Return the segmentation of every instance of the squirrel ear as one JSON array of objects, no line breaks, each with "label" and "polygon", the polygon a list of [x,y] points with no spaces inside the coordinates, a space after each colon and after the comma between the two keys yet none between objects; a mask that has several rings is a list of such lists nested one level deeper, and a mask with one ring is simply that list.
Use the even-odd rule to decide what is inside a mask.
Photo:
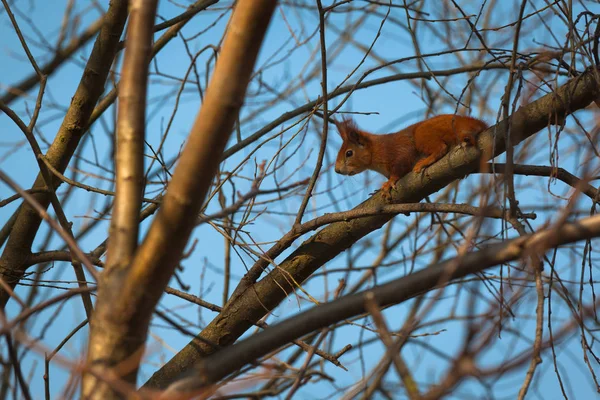
[{"label": "squirrel ear", "polygon": [[343,140],[347,140],[346,130],[343,122],[344,121],[340,122],[334,118],[333,121],[337,129],[338,133]]},{"label": "squirrel ear", "polygon": [[364,138],[357,129],[350,129],[347,133],[349,141],[358,145],[364,147],[366,142]]}]

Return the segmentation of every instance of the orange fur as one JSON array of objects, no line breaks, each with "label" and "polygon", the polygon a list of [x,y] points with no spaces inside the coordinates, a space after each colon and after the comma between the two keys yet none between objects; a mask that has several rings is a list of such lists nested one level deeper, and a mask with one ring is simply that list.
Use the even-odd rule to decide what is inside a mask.
[{"label": "orange fur", "polygon": [[450,147],[462,143],[473,146],[476,142],[476,135],[488,127],[485,123],[474,118],[449,114],[434,117],[417,123],[395,133],[380,135],[375,135],[362,130],[350,119],[345,119],[340,122],[334,121],[343,142],[336,159],[335,172],[345,175],[353,175],[369,169],[380,173],[388,178],[381,190],[388,194],[398,180],[411,171],[419,172],[444,156],[448,152]]}]

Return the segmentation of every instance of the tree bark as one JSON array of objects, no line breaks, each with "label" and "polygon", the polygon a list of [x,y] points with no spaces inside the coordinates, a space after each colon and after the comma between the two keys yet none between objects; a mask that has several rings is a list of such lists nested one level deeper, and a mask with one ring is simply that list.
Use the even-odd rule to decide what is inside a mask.
[{"label": "tree bark", "polygon": [[[366,235],[383,226],[394,215],[378,215],[329,225],[308,239],[259,282],[246,282],[245,287],[237,297],[231,299],[221,313],[193,340],[151,377],[145,386],[155,388],[165,388],[178,376],[215,350],[209,343],[223,347],[233,343],[255,323],[276,307],[285,297],[296,289],[293,283],[300,284],[320,267]],[[486,161],[505,151],[504,135],[509,120],[503,120],[478,136],[478,146],[483,152],[470,148],[453,151],[428,169],[425,175],[410,173],[398,182],[392,194],[392,203],[418,202],[452,182],[477,169],[482,161]],[[600,93],[595,70],[589,70],[583,74],[572,79],[556,90],[519,109],[510,117],[512,141],[516,145],[555,121],[589,105]],[[379,193],[356,207],[371,209],[385,203]]]},{"label": "tree bark", "polygon": [[185,246],[196,223],[197,216],[210,187],[243,101],[258,53],[276,4],[276,0],[241,0],[236,3],[221,51],[201,108],[159,210],[149,229],[147,236],[137,250],[129,266],[105,271],[106,277],[101,277],[99,284],[99,300],[107,303],[98,306],[93,320],[89,348],[88,365],[90,369],[84,380],[84,395],[88,398],[110,399],[117,398],[132,390],[152,314],[174,271],[181,259]]},{"label": "tree bark", "polygon": [[[104,89],[105,83],[116,53],[121,35],[127,18],[127,0],[113,0],[110,4],[101,29],[87,63],[81,80],[66,115],[52,144],[46,153],[45,157],[55,169],[63,174],[82,137],[93,110]],[[37,211],[27,203],[23,203],[19,210],[8,240],[0,260],[0,278],[5,280],[12,290],[20,280],[27,269],[27,259],[31,252],[32,245],[42,220]],[[35,198],[46,210],[50,202],[50,196],[46,193],[35,193]],[[4,308],[10,297],[10,293],[0,286],[0,307]],[[45,185],[43,176],[39,173],[31,189],[44,189]],[[53,184],[55,189],[63,182],[55,177]]]}]

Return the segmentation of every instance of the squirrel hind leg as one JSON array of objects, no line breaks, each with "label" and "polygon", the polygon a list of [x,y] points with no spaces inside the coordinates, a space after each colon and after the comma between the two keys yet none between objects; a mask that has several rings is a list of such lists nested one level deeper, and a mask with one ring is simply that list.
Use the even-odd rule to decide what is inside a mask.
[{"label": "squirrel hind leg", "polygon": [[445,155],[448,151],[448,146],[442,142],[439,146],[434,149],[427,157],[422,159],[417,162],[413,168],[413,172],[419,173],[425,168],[433,164]]}]

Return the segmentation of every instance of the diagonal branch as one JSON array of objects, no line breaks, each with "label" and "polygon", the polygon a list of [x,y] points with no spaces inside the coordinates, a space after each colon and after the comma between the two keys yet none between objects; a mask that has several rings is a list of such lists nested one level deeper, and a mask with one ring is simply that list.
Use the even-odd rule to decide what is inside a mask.
[{"label": "diagonal branch", "polygon": [[380,307],[398,304],[446,284],[451,281],[531,254],[542,254],[550,248],[600,236],[600,215],[596,215],[577,222],[547,229],[534,234],[491,245],[480,251],[456,257],[366,291],[343,297],[304,312],[236,344],[222,350],[206,358],[182,375],[183,380],[175,384],[173,388],[182,391],[194,391],[216,382],[247,364],[265,355],[292,340],[309,333],[369,311],[365,301],[366,296],[372,296]]},{"label": "diagonal branch", "polygon": [[[389,215],[379,215],[331,224],[308,239],[264,278],[256,283],[246,282],[247,288],[229,302],[221,313],[197,336],[222,346],[231,344],[252,326],[252,322],[257,321],[273,309],[290,293],[297,288],[289,283],[300,284],[319,268],[366,235],[378,229],[394,216]],[[483,159],[487,160],[504,152],[505,147],[502,134],[508,126],[508,120],[503,120],[478,136],[478,148],[487,149],[484,155],[472,148],[454,150],[427,170],[428,174],[423,176],[410,173],[398,182],[396,190],[391,194],[394,203],[417,202],[477,168]],[[591,70],[569,81],[554,92],[546,95],[516,111],[511,117],[512,138],[515,145],[544,128],[557,117],[563,117],[590,104],[598,95],[600,91],[594,75],[596,71]],[[214,351],[199,340],[193,340],[150,378],[146,385],[150,387],[167,387],[174,378]],[[378,193],[356,208],[372,208],[384,203]]]},{"label": "diagonal branch", "polygon": [[159,210],[152,223],[144,240],[137,250],[127,269],[114,268],[111,274],[104,273],[99,283],[99,298],[106,302],[106,306],[99,306],[92,321],[92,334],[90,338],[88,362],[90,370],[84,381],[84,394],[89,398],[120,398],[116,389],[98,380],[96,376],[110,376],[130,384],[135,382],[137,371],[143,352],[148,328],[154,309],[180,261],[186,244],[196,223],[196,219],[219,165],[222,153],[231,133],[244,99],[258,53],[276,4],[276,0],[239,0],[235,6],[218,61],[206,92],[203,104],[192,128],[187,142]]},{"label": "diagonal branch", "polygon": [[[77,51],[92,39],[96,35],[103,25],[104,15],[95,21],[79,36],[73,39],[63,48],[57,50],[51,60],[39,68],[42,74],[47,75],[51,74],[70,59],[74,54]],[[27,92],[40,82],[40,78],[38,74],[34,72],[29,76],[13,86],[8,88],[7,93],[0,97],[0,101],[7,105]]]},{"label": "diagonal branch", "polygon": [[[597,201],[599,193],[597,189],[590,185],[587,180],[579,178],[564,169],[559,167],[515,164],[513,164],[513,174],[531,176],[554,177],[575,189],[580,191],[594,201]],[[488,164],[479,172],[484,173],[505,173],[506,169],[506,164],[500,163],[494,163],[492,164]]]},{"label": "diagonal branch", "polygon": [[[70,106],[53,142],[46,154],[46,158],[52,166],[60,172],[64,172],[78,145],[93,109],[102,92],[117,49],[119,38],[123,30],[127,15],[127,0],[115,0],[111,2],[80,82]],[[15,222],[0,260],[0,275],[13,289],[23,275],[27,266],[26,260],[30,253],[31,247],[42,220],[37,211],[28,204],[24,203],[19,209]],[[37,193],[33,195],[45,211],[48,206],[52,197],[47,193]],[[45,181],[43,175],[39,173],[33,185],[33,189],[45,188]],[[10,296],[4,288],[0,288],[0,308],[4,307]],[[56,178],[53,182],[53,187],[57,187],[61,182]]]},{"label": "diagonal branch", "polygon": [[[95,106],[103,90],[109,70],[115,55],[120,48],[119,42],[127,14],[127,0],[113,1],[102,20],[102,28],[98,36],[79,85],[68,112],[46,157],[51,169],[60,174],[64,172],[83,135],[89,128],[117,98],[117,88],[112,90]],[[0,233],[2,242],[10,229],[10,239],[0,259],[0,278],[6,279],[13,288],[22,277],[28,265],[26,261],[41,221],[35,212],[25,205],[18,209]],[[158,27],[171,26],[154,44],[152,54],[156,55],[186,24],[195,14],[218,2],[218,0],[197,0],[184,14],[184,18],[177,17],[166,24],[159,24]],[[34,193],[45,192],[46,188],[40,174],[31,189]],[[0,307],[4,306],[10,297],[9,292],[0,287]],[[51,197],[47,194],[42,193],[35,198],[46,208]],[[57,177],[53,187],[58,187],[62,181]]]}]

